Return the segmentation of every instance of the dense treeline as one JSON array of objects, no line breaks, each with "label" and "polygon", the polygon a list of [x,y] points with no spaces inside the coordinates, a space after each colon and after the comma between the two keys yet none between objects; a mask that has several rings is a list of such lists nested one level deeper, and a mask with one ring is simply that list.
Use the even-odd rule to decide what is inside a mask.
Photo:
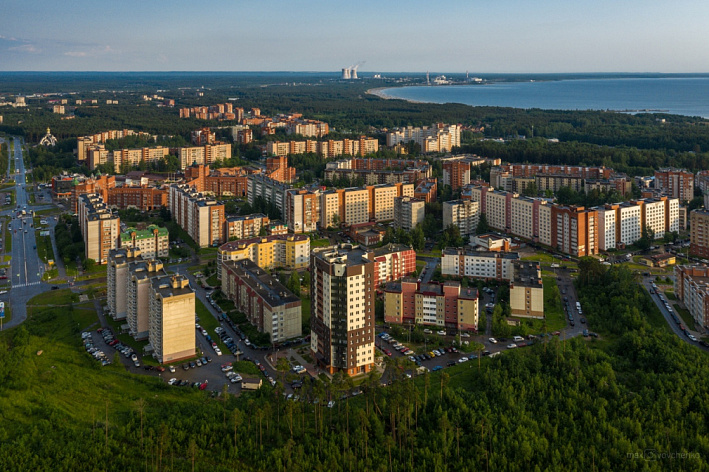
[{"label": "dense treeline", "polygon": [[[472,362],[412,380],[405,379],[393,365],[396,380],[386,388],[373,375],[362,384],[365,394],[343,401],[339,394],[352,389],[352,382],[337,376],[332,384],[306,383],[301,394],[309,403],[285,401],[279,391],[266,387],[256,394],[210,398],[196,391],[170,388],[150,378],[131,376],[115,365],[104,369],[81,353],[77,327],[60,337],[62,323],[76,316],[75,308],[47,310],[0,339],[0,407],[4,414],[2,437],[5,448],[0,465],[5,470],[107,470],[258,470],[291,471],[600,470],[704,470],[709,447],[707,426],[709,386],[706,355],[668,333],[659,314],[629,271],[584,260],[578,286],[589,323],[601,332],[602,342],[580,338],[550,341],[484,361],[480,367]],[[687,454],[680,458],[647,460],[650,454]],[[338,400],[334,408],[324,406],[329,397]]]}]

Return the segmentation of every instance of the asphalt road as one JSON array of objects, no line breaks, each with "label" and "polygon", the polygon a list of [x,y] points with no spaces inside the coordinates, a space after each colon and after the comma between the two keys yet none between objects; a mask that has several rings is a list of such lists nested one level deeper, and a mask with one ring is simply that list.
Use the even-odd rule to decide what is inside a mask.
[{"label": "asphalt road", "polygon": [[[2,213],[12,217],[10,224],[12,232],[12,253],[11,270],[8,276],[12,285],[8,295],[10,305],[12,309],[12,320],[4,325],[7,329],[16,326],[26,320],[26,302],[39,293],[49,290],[49,285],[40,281],[44,269],[44,265],[39,258],[36,248],[35,228],[31,227],[32,217],[28,215],[24,217],[18,217],[16,208]],[[34,208],[30,206],[26,187],[26,173],[22,150],[22,138],[14,137],[14,153],[9,157],[14,160],[16,172],[14,176],[15,180],[15,196],[16,206],[23,208],[28,212]]]},{"label": "asphalt road", "polygon": [[[691,341],[685,334],[684,332],[680,330],[678,324],[674,322],[674,320],[657,293],[651,295],[651,297],[659,309],[674,334],[689,344],[698,348],[709,352],[709,350],[696,342]],[[649,291],[652,287],[653,277],[644,277],[642,282],[645,289]],[[699,339],[701,334],[695,331],[689,331]],[[676,313],[680,320],[682,322],[680,315]]]}]

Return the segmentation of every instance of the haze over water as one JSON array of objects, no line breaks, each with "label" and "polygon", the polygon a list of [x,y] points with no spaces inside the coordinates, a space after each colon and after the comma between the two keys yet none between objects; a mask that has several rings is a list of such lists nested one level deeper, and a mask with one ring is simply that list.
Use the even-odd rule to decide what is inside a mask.
[{"label": "haze over water", "polygon": [[459,103],[476,106],[492,106],[570,110],[649,111],[709,118],[709,77],[640,78],[584,79],[531,82],[510,82],[479,85],[423,86],[388,88],[380,91],[380,95],[414,101],[436,103]]}]

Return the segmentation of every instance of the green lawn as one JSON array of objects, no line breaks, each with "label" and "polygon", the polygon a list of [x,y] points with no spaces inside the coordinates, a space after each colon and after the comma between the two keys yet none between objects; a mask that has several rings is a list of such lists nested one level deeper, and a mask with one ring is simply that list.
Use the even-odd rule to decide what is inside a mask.
[{"label": "green lawn", "polygon": [[310,244],[311,248],[324,247],[326,247],[330,245],[329,239],[325,238],[321,239],[311,239]]},{"label": "green lawn", "polygon": [[561,294],[558,288],[556,278],[554,277],[543,277],[544,308],[545,316],[545,320],[532,320],[532,330],[534,333],[541,332],[552,332],[566,327],[566,320],[561,299]]},{"label": "green lawn", "polygon": [[665,291],[665,295],[668,300],[677,300],[677,298],[673,291],[668,291]]},{"label": "green lawn", "polygon": [[39,236],[39,231],[36,231],[36,238],[37,252],[40,258],[43,262],[48,263],[48,260],[56,260],[53,250],[50,237],[48,236]]},{"label": "green lawn", "polygon": [[680,308],[678,304],[672,304],[674,309],[680,316],[684,322],[687,327],[691,330],[695,330],[696,329],[694,320],[688,310],[684,308]]},{"label": "green lawn", "polygon": [[10,253],[12,249],[12,231],[9,229],[8,224],[10,220],[11,219],[5,219],[4,222],[4,226],[5,230],[4,235],[4,243],[5,251],[6,253]]},{"label": "green lawn", "polygon": [[531,256],[526,256],[521,258],[521,260],[528,261],[537,261],[543,263],[552,263],[556,262],[560,264],[561,260],[553,257],[549,254],[543,253],[538,253],[540,254],[535,254]]},{"label": "green lawn", "polygon": [[206,279],[206,283],[212,287],[217,287],[221,286],[221,283],[216,273]]},{"label": "green lawn", "polygon": [[[231,353],[215,332],[214,329],[220,326],[220,324],[205,305],[198,299],[195,299],[195,307],[197,315],[199,319],[198,323],[204,328],[212,339],[217,343],[223,354]],[[205,353],[207,355],[213,355],[214,351]],[[202,333],[197,333],[197,336],[202,336]]]}]

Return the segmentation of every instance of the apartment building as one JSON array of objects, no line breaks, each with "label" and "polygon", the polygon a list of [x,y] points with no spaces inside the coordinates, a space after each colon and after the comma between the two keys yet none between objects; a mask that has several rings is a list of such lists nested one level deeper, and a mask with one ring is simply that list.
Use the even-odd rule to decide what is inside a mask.
[{"label": "apartment building", "polygon": [[239,167],[215,169],[210,171],[210,167],[204,165],[198,164],[187,167],[184,172],[184,178],[187,184],[195,188],[199,192],[219,196],[232,196],[243,197],[247,196],[248,188],[248,175],[261,173],[261,169],[253,167]]},{"label": "apartment building", "polygon": [[709,328],[709,268],[705,265],[686,265],[675,267],[675,294],[680,301],[686,306],[696,325],[701,332],[706,332]]},{"label": "apartment building", "polygon": [[703,170],[696,173],[695,182],[696,187],[700,189],[703,195],[709,194],[709,170]]},{"label": "apartment building", "polygon": [[405,196],[394,198],[394,224],[395,228],[407,231],[411,231],[418,225],[423,223],[425,215],[425,202],[422,200]]},{"label": "apartment building", "polygon": [[460,147],[461,125],[447,125],[440,122],[429,127],[405,127],[395,131],[387,133],[386,138],[388,147],[394,147],[400,144],[407,144],[412,141],[419,145],[423,153],[438,152],[451,152],[453,147]]},{"label": "apartment building", "polygon": [[202,146],[185,147],[179,148],[177,154],[180,164],[180,169],[184,169],[195,164],[200,165],[210,165],[217,161],[225,161],[232,158],[232,149],[230,143],[215,143],[213,144],[206,144]]},{"label": "apartment building", "polygon": [[232,300],[238,310],[246,314],[247,318],[260,332],[269,334],[273,343],[284,341],[287,339],[302,336],[302,301],[267,272],[246,258],[240,261],[224,261],[221,266],[222,291],[228,299]]},{"label": "apartment building", "polygon": [[282,156],[270,157],[266,159],[266,175],[270,178],[279,182],[290,183],[295,180],[296,173],[296,169],[288,166],[288,160],[287,156],[280,155]]},{"label": "apartment building", "polygon": [[167,205],[168,196],[168,192],[167,188],[160,188],[144,186],[124,186],[122,187],[109,188],[106,193],[107,197],[106,201],[111,208],[125,209],[130,208],[135,208],[142,211],[151,211]]},{"label": "apartment building", "polygon": [[225,224],[226,226],[225,235],[229,241],[253,238],[261,235],[261,231],[268,226],[270,221],[268,217],[261,213],[255,213],[255,214],[235,216],[226,218]]},{"label": "apartment building", "polygon": [[552,247],[557,250],[576,257],[588,256],[598,254],[598,211],[591,209],[586,209],[580,206],[562,206],[554,205],[552,209],[551,227],[552,237]]},{"label": "apartment building", "polygon": [[511,280],[514,274],[514,263],[520,259],[518,253],[491,251],[478,251],[466,246],[465,248],[446,248],[442,251],[441,262],[441,271],[442,275],[461,277],[469,277],[490,280]]},{"label": "apartment building", "polygon": [[238,261],[246,259],[250,260],[263,269],[268,270],[275,268],[300,269],[308,267],[310,254],[310,238],[303,235],[289,235],[275,235],[228,242],[219,247],[217,260],[218,264],[224,261]]},{"label": "apartment building", "polygon": [[584,179],[579,175],[549,174],[541,173],[543,174],[538,174],[534,177],[537,188],[539,192],[543,193],[549,190],[555,193],[563,187],[569,187],[576,192],[580,192],[583,191],[583,187]]},{"label": "apartment building", "polygon": [[165,257],[169,257],[169,234],[167,228],[151,225],[146,228],[141,230],[131,227],[122,232],[119,237],[120,247],[123,248],[138,249],[144,258],[151,259]]},{"label": "apartment building", "polygon": [[539,262],[516,261],[514,265],[514,277],[510,284],[510,301],[511,315],[517,317],[537,319],[544,319],[544,304],[543,283],[541,275],[541,267]]},{"label": "apartment building", "polygon": [[108,154],[107,160],[113,162],[114,171],[121,174],[125,169],[129,169],[138,166],[141,162],[148,163],[153,163],[164,159],[169,153],[169,148],[158,146],[159,147],[131,149],[118,149]]},{"label": "apartment building", "polygon": [[607,251],[611,249],[616,249],[616,236],[617,224],[616,219],[619,215],[618,213],[619,205],[609,205],[611,204],[600,207],[596,207],[598,214],[598,224],[599,246],[599,251]]},{"label": "apartment building", "polygon": [[284,216],[286,224],[290,230],[296,233],[312,232],[317,230],[317,226],[320,219],[320,190],[290,189],[285,192],[285,205]]},{"label": "apartment building", "polygon": [[694,174],[683,169],[669,168],[665,168],[655,171],[654,185],[656,189],[660,189],[663,193],[670,197],[679,199],[682,202],[687,202],[692,200],[694,196]]},{"label": "apartment building", "polygon": [[256,198],[261,197],[268,203],[273,202],[280,211],[283,211],[285,199],[285,192],[291,188],[287,184],[274,180],[263,174],[250,174],[248,177],[248,186],[247,197],[250,204],[253,205]]},{"label": "apartment building", "polygon": [[443,185],[450,185],[454,191],[470,183],[471,175],[471,165],[469,160],[465,159],[447,159],[442,162],[443,180],[442,179]]},{"label": "apartment building", "polygon": [[507,232],[511,231],[512,209],[511,207],[513,199],[518,197],[518,194],[496,190],[488,191],[485,194],[485,208],[484,212],[489,226],[496,229]]},{"label": "apartment building", "polygon": [[169,203],[172,216],[179,226],[183,228],[199,247],[206,247],[220,244],[226,241],[225,234],[225,210],[223,204],[218,204],[215,200],[195,191],[187,184],[174,184],[170,186]]},{"label": "apartment building", "polygon": [[443,229],[447,228],[451,225],[458,226],[461,236],[466,236],[475,234],[477,226],[479,222],[480,214],[480,206],[479,202],[470,200],[451,200],[443,203],[442,207],[443,213]]},{"label": "apartment building", "polygon": [[86,194],[79,197],[77,210],[80,229],[84,240],[86,259],[91,259],[100,264],[107,264],[109,252],[118,247],[118,239],[120,231],[120,218],[112,213],[100,197],[95,194]]},{"label": "apartment building", "polygon": [[354,375],[368,372],[374,367],[375,353],[375,321],[374,307],[375,303],[374,262],[365,256],[365,252],[350,245],[341,245],[334,248],[314,249],[311,260],[311,350],[314,358],[319,365],[331,373],[342,371],[350,375]]},{"label": "apartment building", "polygon": [[540,237],[540,229],[539,225],[541,221],[539,213],[540,206],[546,205],[547,201],[537,198],[519,197],[511,199],[510,230],[511,234],[524,238],[531,241],[539,241]]},{"label": "apartment building", "polygon": [[392,185],[376,185],[366,187],[369,194],[369,220],[378,222],[385,221],[389,221],[394,219],[394,202],[397,197],[413,197],[414,189],[414,185],[401,183]]},{"label": "apartment building", "polygon": [[665,199],[648,199],[643,201],[641,207],[642,227],[653,233],[655,239],[663,238],[665,233],[666,228],[665,223],[666,219],[665,204],[666,197]]},{"label": "apartment building", "polygon": [[333,158],[345,155],[354,156],[364,156],[376,153],[379,149],[379,143],[377,139],[363,136],[358,139],[331,140],[319,141],[310,140],[304,141],[276,142],[267,142],[266,149],[269,155],[294,155],[306,153],[314,153],[325,158]]},{"label": "apartment building", "polygon": [[120,248],[109,251],[107,267],[107,305],[109,309],[110,315],[114,320],[122,320],[126,318],[127,308],[127,290],[129,275],[129,267],[133,262],[142,260],[141,254],[139,249]]},{"label": "apartment building", "polygon": [[705,259],[709,258],[709,211],[705,209],[698,209],[692,211],[690,214],[690,247],[689,251],[691,255]]},{"label": "apartment building", "polygon": [[416,269],[416,253],[410,246],[406,246],[402,244],[388,244],[378,248],[366,251],[365,257],[374,262],[374,286],[377,287],[387,282],[394,281],[406,276],[413,274]]},{"label": "apartment building", "polygon": [[599,219],[599,249],[604,250],[617,248],[619,244],[627,245],[632,244],[639,240],[643,234],[643,228],[647,227],[653,231],[655,239],[663,238],[666,232],[678,232],[680,228],[679,213],[679,200],[675,198],[661,197],[648,199],[636,200],[615,204],[609,204],[594,209],[598,211]]},{"label": "apartment building", "polygon": [[349,226],[374,221],[386,221],[394,219],[394,198],[402,196],[413,196],[413,184],[395,184],[393,185],[381,185],[369,186],[364,188],[356,187],[344,189],[336,189],[322,192],[320,202],[320,228],[337,227],[341,224]]},{"label": "apartment building", "polygon": [[478,331],[478,293],[476,288],[462,288],[460,283],[449,281],[442,283],[422,283],[412,278],[406,278],[399,282],[391,282],[386,285],[384,292],[384,308],[385,322],[390,323],[435,326],[439,328],[448,328],[463,331]]},{"label": "apartment building", "polygon": [[154,292],[152,280],[158,277],[166,277],[167,274],[161,261],[140,258],[131,262],[128,267],[128,273],[126,284],[121,287],[126,294],[126,322],[129,327],[129,333],[135,340],[144,340],[149,338],[150,316],[150,306]]},{"label": "apartment building", "polygon": [[431,203],[437,200],[437,179],[427,179],[419,182],[416,187],[414,191],[414,198],[422,200],[426,203]]},{"label": "apartment building", "polygon": [[138,132],[131,130],[126,129],[122,130],[112,130],[106,131],[92,135],[79,137],[77,139],[77,153],[79,162],[84,162],[88,160],[88,150],[96,145],[102,144],[109,140],[115,140],[135,135],[153,139],[156,137],[144,132]]},{"label": "apartment building", "polygon": [[186,277],[179,275],[152,278],[152,293],[149,311],[149,341],[153,349],[153,356],[161,363],[171,363],[195,356],[196,341],[195,320],[195,292],[189,285],[189,281]]}]

